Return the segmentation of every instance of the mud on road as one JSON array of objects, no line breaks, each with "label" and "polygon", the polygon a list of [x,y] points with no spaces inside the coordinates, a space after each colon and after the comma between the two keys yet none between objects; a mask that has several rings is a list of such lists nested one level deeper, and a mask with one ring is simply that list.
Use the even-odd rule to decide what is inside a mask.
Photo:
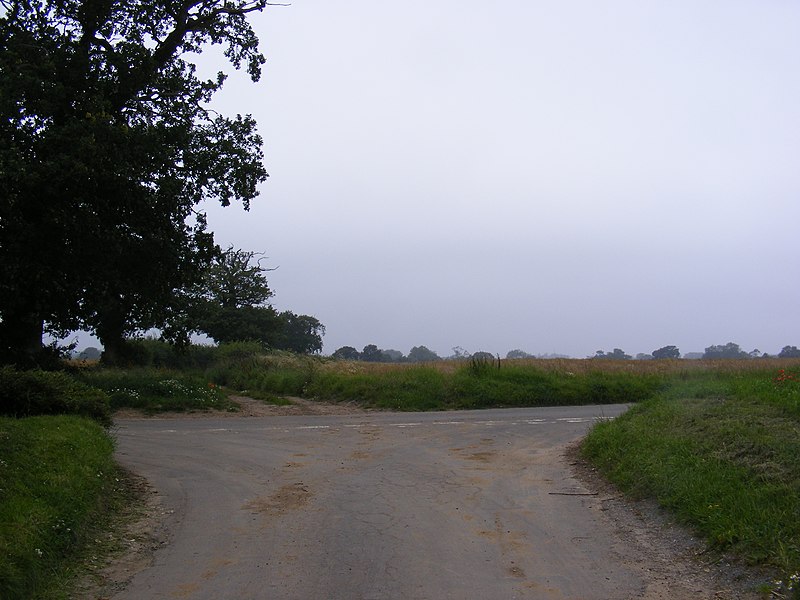
[{"label": "mud on road", "polygon": [[242,398],[243,411],[236,414],[117,419],[121,463],[149,478],[144,516],[130,523],[130,550],[105,567],[101,584],[83,589],[82,598],[313,598],[643,598],[647,599],[756,598],[755,585],[766,577],[714,555],[650,503],[627,501],[578,458],[576,443],[593,419],[611,408],[581,409],[576,417],[562,409],[537,409],[427,415],[391,414],[299,400],[291,406],[277,407]]}]

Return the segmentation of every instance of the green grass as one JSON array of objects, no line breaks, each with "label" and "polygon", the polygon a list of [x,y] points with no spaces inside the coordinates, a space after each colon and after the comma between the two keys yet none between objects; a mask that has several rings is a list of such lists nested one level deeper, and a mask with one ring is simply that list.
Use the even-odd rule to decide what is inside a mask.
[{"label": "green grass", "polygon": [[387,370],[379,373],[322,371],[316,372],[306,385],[304,391],[307,397],[340,401],[353,401],[369,407],[409,411],[421,411],[447,408],[446,376],[434,369],[425,367],[409,367],[404,369]]},{"label": "green grass", "polygon": [[93,368],[82,370],[80,377],[89,384],[105,392],[109,397],[112,410],[123,408],[132,408],[141,410],[147,413],[170,411],[182,412],[187,411],[228,410],[236,410],[236,405],[228,400],[226,394],[218,386],[200,374],[163,369],[143,368],[128,369],[104,368]]},{"label": "green grass", "polygon": [[113,460],[113,443],[104,429],[89,419],[72,416],[42,416],[20,419],[0,418],[0,587],[0,598],[7,600],[61,597],[58,590],[67,574],[74,566],[74,557],[93,530],[91,525],[101,522],[118,493],[120,474]]},{"label": "green grass", "polygon": [[623,403],[639,401],[651,396],[665,384],[660,375],[638,373],[610,372],[595,370],[581,373],[550,371],[527,365],[516,365],[512,364],[498,369],[476,371],[470,367],[459,369],[452,377],[449,393],[454,408],[482,408],[512,406],[540,406]]},{"label": "green grass", "polygon": [[780,376],[778,371],[770,369],[758,371],[701,372],[675,377],[662,393],[637,405],[614,421],[597,425],[585,440],[582,450],[610,480],[634,497],[652,497],[697,531],[716,549],[733,552],[755,564],[773,566],[788,577],[800,571],[800,396],[800,381]]},{"label": "green grass", "polygon": [[387,365],[326,361],[305,358],[295,364],[287,357],[263,358],[238,364],[227,370],[219,368],[208,376],[220,383],[238,389],[283,395],[295,395],[318,400],[355,402],[365,406],[404,411],[420,411],[488,408],[492,407],[600,404],[634,402],[652,396],[665,385],[666,378],[660,373],[605,370],[598,369],[575,372],[557,369],[546,369],[538,365],[505,363],[499,369],[495,366],[445,363],[441,365]]}]

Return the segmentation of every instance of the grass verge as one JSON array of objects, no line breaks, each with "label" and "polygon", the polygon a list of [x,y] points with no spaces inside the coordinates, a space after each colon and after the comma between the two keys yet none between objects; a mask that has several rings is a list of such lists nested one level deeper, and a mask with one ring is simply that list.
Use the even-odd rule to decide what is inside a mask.
[{"label": "grass verge", "polygon": [[785,575],[777,591],[785,597],[800,598],[800,591],[793,581],[800,569],[800,383],[784,371],[766,370],[718,372],[698,372],[675,377],[657,397],[642,402],[612,422],[598,424],[583,442],[582,451],[614,484],[635,497],[652,497],[704,537],[713,548],[733,552],[751,563],[772,566]]},{"label": "grass verge", "polygon": [[120,502],[120,474],[113,460],[113,444],[105,429],[89,419],[72,416],[41,416],[21,419],[0,418],[0,525],[0,598],[10,600],[23,599],[64,599],[64,582],[77,568],[75,556],[102,524],[116,502]]},{"label": "grass verge", "polygon": [[333,361],[313,358],[263,355],[216,367],[207,373],[209,379],[237,390],[247,390],[249,394],[293,395],[313,399],[354,402],[370,407],[407,411],[420,411],[488,408],[492,407],[603,404],[633,402],[652,396],[665,385],[665,376],[659,372],[604,368],[595,362],[593,369],[575,368],[581,364],[577,360],[572,368],[553,368],[542,363],[530,364],[503,363],[501,368],[486,363],[441,363],[421,365],[396,365]]},{"label": "grass verge", "polygon": [[105,392],[109,396],[111,409],[132,408],[148,413],[171,411],[175,412],[216,410],[231,411],[237,410],[237,405],[227,399],[226,395],[216,383],[210,382],[203,374],[166,369],[146,368],[121,369],[110,368],[94,368],[83,370],[79,375],[82,380],[92,386]]}]

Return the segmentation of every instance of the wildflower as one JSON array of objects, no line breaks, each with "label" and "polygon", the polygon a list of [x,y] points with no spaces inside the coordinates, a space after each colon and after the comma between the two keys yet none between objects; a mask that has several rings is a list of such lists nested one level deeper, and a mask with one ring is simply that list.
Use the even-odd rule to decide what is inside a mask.
[{"label": "wildflower", "polygon": [[36,548],[34,551],[38,557],[42,557],[43,556],[43,552],[40,548]]}]

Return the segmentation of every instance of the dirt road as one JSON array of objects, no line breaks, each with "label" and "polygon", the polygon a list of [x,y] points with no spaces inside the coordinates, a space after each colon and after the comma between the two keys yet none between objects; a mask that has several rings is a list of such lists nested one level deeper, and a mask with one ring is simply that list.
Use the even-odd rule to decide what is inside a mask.
[{"label": "dirt road", "polygon": [[616,416],[624,406],[606,406],[413,414],[379,413],[188,419],[121,419],[116,432],[119,462],[147,478],[159,493],[169,542],[153,555],[152,566],[136,574],[115,600],[164,599],[373,599],[511,599],[746,598],[689,555],[699,547],[689,537],[643,518],[614,516],[623,508],[617,498],[578,480],[564,453],[566,446],[581,436],[596,419]]}]

